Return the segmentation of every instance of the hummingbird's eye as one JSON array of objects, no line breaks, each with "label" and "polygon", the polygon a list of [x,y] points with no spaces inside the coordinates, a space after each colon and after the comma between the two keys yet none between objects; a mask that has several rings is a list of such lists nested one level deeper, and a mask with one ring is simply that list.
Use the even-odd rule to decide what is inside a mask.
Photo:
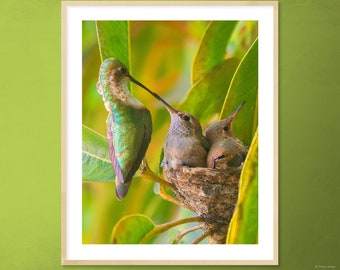
[{"label": "hummingbird's eye", "polygon": [[119,70],[122,75],[127,75],[128,73],[127,69],[124,67],[120,67]]},{"label": "hummingbird's eye", "polygon": [[223,129],[224,131],[228,131],[229,130],[229,126],[225,126]]},{"label": "hummingbird's eye", "polygon": [[183,114],[182,119],[186,121],[190,121],[190,117],[186,115],[184,115]]}]

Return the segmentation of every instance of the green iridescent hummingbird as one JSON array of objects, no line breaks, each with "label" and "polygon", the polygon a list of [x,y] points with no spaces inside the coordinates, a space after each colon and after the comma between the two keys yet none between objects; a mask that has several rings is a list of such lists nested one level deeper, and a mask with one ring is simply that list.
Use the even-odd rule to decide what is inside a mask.
[{"label": "green iridescent hummingbird", "polygon": [[97,85],[97,90],[102,96],[104,103],[106,109],[109,113],[107,120],[107,136],[109,147],[109,152],[113,168],[116,175],[115,184],[116,182],[116,197],[121,201],[127,194],[132,178],[139,167],[144,157],[151,139],[152,128],[152,124],[150,112],[142,103],[132,96],[128,88],[129,80],[144,88],[144,86],[130,75],[126,66],[116,59],[112,58],[108,58],[102,62],[99,73],[99,77]]},{"label": "green iridescent hummingbird", "polygon": [[240,110],[243,106],[245,102],[243,102],[232,112],[230,116],[218,122],[212,124],[207,128],[206,133],[206,137],[211,145],[207,158],[207,168],[223,169],[225,170],[229,168],[242,168],[243,163],[247,155],[248,149],[234,134],[232,130],[232,122]]}]

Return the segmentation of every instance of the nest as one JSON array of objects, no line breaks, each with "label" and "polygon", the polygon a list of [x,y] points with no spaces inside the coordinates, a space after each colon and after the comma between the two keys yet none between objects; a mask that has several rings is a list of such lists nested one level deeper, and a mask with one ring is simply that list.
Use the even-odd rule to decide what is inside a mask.
[{"label": "nest", "polygon": [[205,229],[210,232],[211,243],[225,243],[226,236],[231,219],[238,199],[239,181],[241,168],[228,168],[228,170],[221,170],[206,168],[197,168],[181,167],[178,169],[163,170],[165,180],[171,183],[174,187],[174,192],[178,200],[182,202],[186,207],[200,216],[205,224]]}]

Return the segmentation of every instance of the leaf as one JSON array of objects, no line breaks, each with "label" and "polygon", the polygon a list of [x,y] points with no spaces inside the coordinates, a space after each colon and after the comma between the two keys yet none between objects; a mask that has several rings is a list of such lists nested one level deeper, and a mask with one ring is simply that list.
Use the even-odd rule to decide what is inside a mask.
[{"label": "leaf", "polygon": [[227,55],[235,57],[239,57],[241,60],[253,43],[258,36],[258,21],[250,21],[246,20],[248,21],[239,21],[237,25],[236,25],[232,35],[229,41],[228,42]]},{"label": "leaf", "polygon": [[234,134],[247,145],[250,145],[252,139],[257,127],[257,109],[258,81],[258,42],[257,38],[251,47],[240,63],[232,80],[220,115],[220,120],[228,116],[244,101],[247,101],[238,114],[233,123]]},{"label": "leaf", "polygon": [[233,77],[235,71],[239,63],[238,59],[234,58],[230,58],[225,60],[220,64],[215,67],[210,71],[190,89],[186,98],[183,102],[179,107],[179,110],[189,112],[202,121],[209,119],[214,114],[219,113],[221,109],[231,81]]},{"label": "leaf", "polygon": [[129,68],[129,38],[128,21],[96,21],[97,33],[100,53],[102,61],[108,58],[117,58]]},{"label": "leaf", "polygon": [[216,66],[222,62],[225,57],[227,45],[230,38],[237,22],[235,21],[214,21],[210,23],[202,40],[198,51],[195,57],[192,69],[192,84],[196,83],[199,80]]},{"label": "leaf", "polygon": [[145,236],[149,233],[156,227],[152,220],[146,216],[138,214],[140,215],[132,215],[124,217],[115,225],[112,231],[111,238],[111,243],[116,244],[137,244],[141,242]]},{"label": "leaf", "polygon": [[256,130],[255,135],[242,171],[240,179],[240,185],[239,196],[237,206],[229,227],[227,238],[227,244],[256,244],[258,241],[258,134]]},{"label": "leaf", "polygon": [[115,181],[115,175],[110,159],[109,154],[108,143],[106,138],[87,127],[83,125],[82,128],[82,181],[95,181],[100,182]]}]

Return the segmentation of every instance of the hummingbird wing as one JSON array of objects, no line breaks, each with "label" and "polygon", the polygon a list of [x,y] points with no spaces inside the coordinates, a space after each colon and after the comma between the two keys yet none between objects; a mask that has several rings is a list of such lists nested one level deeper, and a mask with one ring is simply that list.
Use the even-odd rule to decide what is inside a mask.
[{"label": "hummingbird wing", "polygon": [[151,139],[152,129],[151,113],[145,108],[138,111],[138,117],[137,121],[141,123],[135,135],[134,141],[136,146],[133,152],[133,159],[130,160],[126,166],[127,172],[125,180],[130,181],[127,179],[132,179],[132,178],[138,169],[144,157]]},{"label": "hummingbird wing", "polygon": [[107,136],[109,147],[109,153],[112,165],[116,174],[115,187],[116,185],[115,193],[116,191],[116,197],[120,200],[122,200],[126,195],[128,191],[131,182],[125,183],[123,183],[123,179],[124,179],[122,171],[119,165],[118,160],[115,154],[114,142],[113,135],[113,127],[114,123],[113,122],[111,112],[107,120]]},{"label": "hummingbird wing", "polygon": [[123,199],[127,193],[132,178],[138,169],[147,149],[151,139],[152,125],[150,112],[144,107],[139,109],[131,108],[124,113],[124,121],[115,121],[115,115],[111,115],[112,121],[108,121],[108,139],[111,135],[112,140],[109,139],[110,149],[110,155],[113,167],[116,173],[116,194],[118,199]]},{"label": "hummingbird wing", "polygon": [[119,179],[119,182],[123,182],[124,176],[123,178],[123,174],[118,162],[117,158],[115,154],[114,142],[113,135],[113,127],[114,123],[113,121],[113,117],[111,113],[109,113],[109,115],[107,119],[107,136],[109,148],[109,153],[112,165],[116,175],[116,179]]}]

